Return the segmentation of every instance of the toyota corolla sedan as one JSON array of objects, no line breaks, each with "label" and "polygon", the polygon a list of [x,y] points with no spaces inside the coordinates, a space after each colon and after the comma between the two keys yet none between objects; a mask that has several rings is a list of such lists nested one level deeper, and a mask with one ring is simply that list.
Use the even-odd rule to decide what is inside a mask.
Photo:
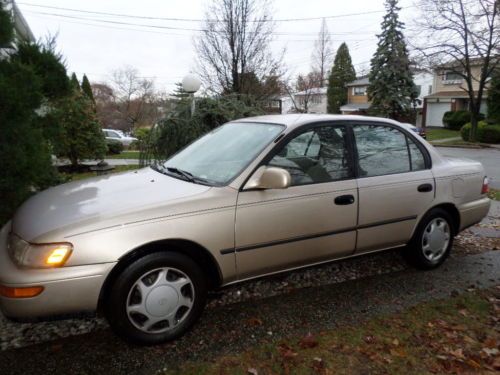
[{"label": "toyota corolla sedan", "polygon": [[72,182],[43,191],[26,201],[0,232],[0,308],[7,317],[21,320],[92,311],[103,312],[115,332],[134,342],[152,344],[174,339],[187,331],[202,313],[208,291],[245,280],[358,255],[397,248],[412,265],[422,269],[432,269],[442,264],[450,253],[454,237],[462,230],[480,221],[489,211],[487,179],[479,162],[444,158],[423,139],[397,122],[381,118],[323,115],[272,115],[238,120],[225,124],[200,138],[163,163],[136,171]]}]

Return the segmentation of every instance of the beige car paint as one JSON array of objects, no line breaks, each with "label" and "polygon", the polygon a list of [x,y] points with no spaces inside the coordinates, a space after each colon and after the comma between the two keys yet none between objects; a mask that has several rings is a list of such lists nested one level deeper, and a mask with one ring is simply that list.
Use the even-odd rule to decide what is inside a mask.
[{"label": "beige car paint", "polygon": [[[216,262],[224,285],[249,278],[406,244],[411,237],[420,219],[431,208],[443,203],[458,208],[462,229],[481,220],[489,209],[489,199],[480,193],[485,171],[478,162],[442,158],[428,142],[401,128],[404,132],[426,148],[432,160],[431,170],[292,187],[284,189],[248,190],[242,189],[266,155],[275,147],[275,143],[269,144],[244,171],[225,187],[211,187],[193,184],[163,175],[148,168],[142,170],[61,185],[36,195],[23,204],[14,217],[0,232],[0,284],[11,286],[43,285],[47,288],[40,296],[24,300],[16,300],[0,297],[0,307],[12,316],[31,317],[95,309],[101,288],[107,276],[123,256],[145,245],[161,240],[188,240],[205,248]],[[30,270],[17,268],[6,254],[7,235],[11,230],[27,241],[35,243],[69,241],[74,245],[73,253],[64,267],[56,269]],[[237,120],[284,124],[284,135],[303,125],[316,122],[371,122],[399,126],[397,122],[385,119],[355,116],[309,115],[273,115]],[[341,206],[332,204],[336,196],[352,194],[357,204]],[[416,188],[421,183],[430,183],[434,186],[433,193],[417,193]],[[453,183],[457,178],[463,180],[462,194],[454,194]]]}]

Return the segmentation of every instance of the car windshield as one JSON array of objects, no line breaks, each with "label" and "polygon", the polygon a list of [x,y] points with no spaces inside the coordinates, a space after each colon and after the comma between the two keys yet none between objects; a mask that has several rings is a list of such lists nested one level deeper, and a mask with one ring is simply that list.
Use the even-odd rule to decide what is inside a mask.
[{"label": "car windshield", "polygon": [[271,142],[283,131],[284,126],[276,124],[237,122],[239,123],[229,123],[218,128],[200,138],[167,160],[163,166],[165,171],[177,177],[187,179],[193,182],[204,182],[211,185],[225,185],[233,179]]}]

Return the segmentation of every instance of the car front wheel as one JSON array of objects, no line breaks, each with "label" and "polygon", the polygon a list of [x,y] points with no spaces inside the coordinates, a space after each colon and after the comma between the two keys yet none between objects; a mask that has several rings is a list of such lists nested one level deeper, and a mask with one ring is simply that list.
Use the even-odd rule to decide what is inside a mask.
[{"label": "car front wheel", "polygon": [[451,216],[444,210],[437,208],[427,213],[423,218],[419,224],[412,239],[408,245],[403,251],[404,256],[411,265],[421,269],[432,269],[437,267],[443,263],[449,254],[453,243],[452,220]]},{"label": "car front wheel", "polygon": [[199,266],[190,258],[182,254],[170,252],[159,252],[147,255],[132,263],[122,271],[111,286],[108,299],[105,303],[105,314],[112,329],[121,336],[131,341],[141,344],[156,344],[172,340],[184,334],[196,321],[202,313],[205,303],[207,291],[204,275]]}]

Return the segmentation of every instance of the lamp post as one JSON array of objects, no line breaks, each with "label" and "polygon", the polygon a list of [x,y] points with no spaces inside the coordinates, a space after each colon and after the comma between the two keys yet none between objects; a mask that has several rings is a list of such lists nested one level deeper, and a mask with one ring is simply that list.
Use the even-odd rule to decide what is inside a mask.
[{"label": "lamp post", "polygon": [[188,93],[191,97],[191,117],[193,116],[195,108],[195,102],[194,93],[198,91],[201,85],[201,81],[198,78],[198,77],[192,74],[188,74],[183,78],[182,83],[182,87],[184,91]]}]

